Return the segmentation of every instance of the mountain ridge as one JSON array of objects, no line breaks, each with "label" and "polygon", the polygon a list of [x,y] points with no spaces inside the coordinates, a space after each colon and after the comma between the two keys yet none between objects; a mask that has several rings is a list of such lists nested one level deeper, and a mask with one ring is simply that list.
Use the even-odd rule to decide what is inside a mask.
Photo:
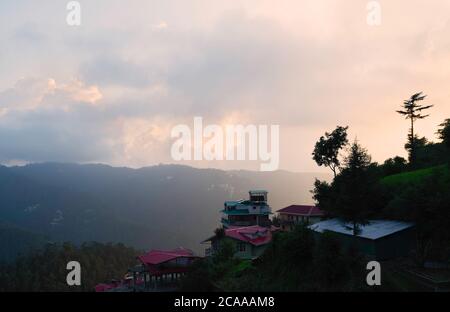
[{"label": "mountain ridge", "polygon": [[182,165],[161,165],[139,168],[116,167],[101,164],[40,163],[13,167],[0,166],[0,219],[55,241],[70,241],[76,243],[87,241],[112,242],[120,242],[139,248],[169,248],[183,246],[193,249],[198,252],[202,251],[200,241],[207,236],[219,225],[220,211],[225,200],[246,198],[250,189],[267,189],[269,193],[269,202],[274,212],[283,206],[295,203],[312,203],[310,191],[313,186],[314,178],[329,179],[330,174],[294,173],[286,171],[266,172],[255,172],[243,170],[200,169]]}]

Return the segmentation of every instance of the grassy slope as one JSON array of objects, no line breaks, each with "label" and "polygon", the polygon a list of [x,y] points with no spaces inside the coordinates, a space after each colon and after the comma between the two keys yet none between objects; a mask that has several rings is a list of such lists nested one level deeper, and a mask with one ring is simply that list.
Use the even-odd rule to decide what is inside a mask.
[{"label": "grassy slope", "polygon": [[[450,169],[448,165],[440,165],[432,167],[417,170],[388,176],[382,179],[381,183],[395,190],[410,185],[418,184],[425,179],[436,173],[441,175],[443,179],[442,181],[447,181],[450,177]],[[387,289],[390,291],[431,291],[433,290],[432,286],[426,285],[413,276],[408,274],[403,273],[398,270],[393,269],[388,266],[384,271],[384,275],[383,279],[386,283]]]},{"label": "grassy slope", "polygon": [[385,177],[380,181],[387,186],[393,186],[403,184],[411,184],[420,182],[423,179],[431,175],[435,172],[439,172],[447,176],[450,172],[448,165],[441,165],[439,166],[431,167],[403,173],[392,175]]}]

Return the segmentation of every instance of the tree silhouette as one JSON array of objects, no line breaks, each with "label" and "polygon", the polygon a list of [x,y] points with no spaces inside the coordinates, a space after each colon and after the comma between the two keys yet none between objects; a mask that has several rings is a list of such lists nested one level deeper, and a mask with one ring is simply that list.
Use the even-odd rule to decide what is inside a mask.
[{"label": "tree silhouette", "polygon": [[340,149],[341,149],[348,144],[347,133],[348,127],[337,126],[335,130],[330,133],[326,132],[325,136],[321,136],[318,142],[316,142],[314,150],[312,154],[314,159],[319,166],[324,166],[329,167],[333,172],[335,178],[337,174],[336,170],[340,167],[340,162],[338,158]]},{"label": "tree silhouette", "polygon": [[439,137],[446,146],[450,148],[450,119],[446,119],[443,123],[438,126],[442,127],[437,131],[437,133]]},{"label": "tree silhouette", "polygon": [[340,208],[340,213],[343,219],[353,224],[352,230],[354,235],[359,234],[360,229],[359,225],[363,225],[367,223],[370,212],[370,203],[373,197],[371,191],[372,182],[370,173],[368,172],[371,162],[371,157],[366,149],[364,148],[355,140],[349,149],[348,155],[344,158],[344,167],[339,177],[341,185],[337,193],[340,197],[336,203]]},{"label": "tree silhouette", "polygon": [[350,223],[354,235],[358,235],[361,225],[367,224],[369,219],[382,204],[379,193],[378,182],[378,169],[371,162],[371,158],[366,149],[361,146],[356,140],[349,148],[340,172],[331,183],[323,181],[316,180],[314,186],[313,197],[319,207],[330,216],[339,218],[347,223]]},{"label": "tree silhouette", "polygon": [[424,106],[416,103],[423,100],[427,97],[422,93],[424,92],[420,92],[413,95],[407,100],[404,101],[403,106],[403,110],[397,110],[398,113],[402,115],[407,119],[410,119],[411,124],[410,128],[410,132],[408,136],[408,142],[407,146],[409,154],[409,160],[411,165],[414,165],[415,161],[415,156],[416,148],[415,141],[416,137],[414,131],[414,122],[419,119],[424,119],[430,115],[422,115],[422,111],[423,111],[434,106],[430,105]]}]

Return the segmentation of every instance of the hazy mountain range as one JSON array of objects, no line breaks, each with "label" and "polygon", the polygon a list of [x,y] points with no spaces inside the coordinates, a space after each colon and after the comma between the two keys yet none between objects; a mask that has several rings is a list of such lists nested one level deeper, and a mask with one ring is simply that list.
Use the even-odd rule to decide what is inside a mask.
[{"label": "hazy mountain range", "polygon": [[49,163],[12,167],[0,166],[0,250],[0,259],[10,259],[18,253],[48,241],[71,241],[77,243],[87,241],[120,242],[143,249],[185,246],[201,252],[203,248],[200,244],[201,240],[208,237],[219,224],[220,214],[224,200],[247,198],[249,189],[265,189],[269,191],[269,203],[274,211],[290,204],[312,203],[310,191],[315,177],[322,179],[330,179],[328,174],[296,173],[281,171],[271,172],[225,171],[213,169],[198,169],[186,166],[170,165],[162,165],[137,169],[112,167],[105,165],[88,165]]}]

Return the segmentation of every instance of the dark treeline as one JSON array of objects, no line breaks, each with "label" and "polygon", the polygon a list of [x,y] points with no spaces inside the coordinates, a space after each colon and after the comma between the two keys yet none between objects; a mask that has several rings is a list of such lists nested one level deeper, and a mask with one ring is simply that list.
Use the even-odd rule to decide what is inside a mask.
[{"label": "dark treeline", "polygon": [[[0,291],[93,291],[96,284],[114,279],[123,277],[129,267],[135,264],[135,260],[138,253],[134,248],[127,247],[122,244],[103,244],[92,242],[94,243],[85,243],[80,246],[76,246],[70,243],[54,244],[48,244],[42,249],[33,252],[25,256],[20,256],[14,263],[0,265]],[[68,261],[78,261],[81,266],[81,285],[69,287],[66,282],[66,277],[69,272],[66,268]]]},{"label": "dark treeline", "polygon": [[[342,164],[338,163],[339,172],[331,183],[316,180],[313,195],[318,205],[331,217],[338,217],[353,224],[353,230],[356,235],[360,226],[365,224],[371,219],[390,219],[414,222],[416,226],[417,238],[414,254],[412,258],[421,268],[427,260],[449,263],[450,257],[450,211],[450,172],[449,168],[450,156],[450,122],[448,118],[437,130],[440,142],[430,142],[425,138],[416,137],[413,141],[410,134],[405,147],[408,151],[409,156],[408,160],[398,156],[388,159],[382,165],[372,162],[368,151],[356,141],[348,147]],[[322,153],[322,157],[335,159],[339,151],[345,144],[331,150],[326,148],[321,150],[318,146],[332,140],[336,140],[336,135],[328,135],[326,140],[317,142],[314,153]],[[347,128],[338,127],[332,134],[341,129]]]}]

